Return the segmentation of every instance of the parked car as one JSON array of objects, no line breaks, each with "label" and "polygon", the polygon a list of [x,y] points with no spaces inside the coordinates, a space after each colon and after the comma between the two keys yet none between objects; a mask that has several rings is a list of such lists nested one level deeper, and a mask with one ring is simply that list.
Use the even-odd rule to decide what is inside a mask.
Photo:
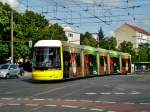
[{"label": "parked car", "polygon": [[14,76],[18,78],[20,73],[20,69],[19,69],[18,65],[14,64],[1,64],[0,69],[0,77],[2,78],[6,78],[13,77]]}]

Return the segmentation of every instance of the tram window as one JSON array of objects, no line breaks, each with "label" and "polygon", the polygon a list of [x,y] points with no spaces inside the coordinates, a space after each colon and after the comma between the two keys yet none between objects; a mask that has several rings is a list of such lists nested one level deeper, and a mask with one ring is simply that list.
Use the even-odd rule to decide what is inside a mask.
[{"label": "tram window", "polygon": [[100,59],[100,65],[102,65],[103,67],[104,63],[104,57],[101,56]]},{"label": "tram window", "polygon": [[80,54],[78,52],[77,57],[77,66],[80,66]]},{"label": "tram window", "polygon": [[125,67],[126,66],[126,62],[124,58],[122,61],[122,66]]},{"label": "tram window", "polygon": [[41,47],[35,49],[35,59],[36,65],[34,66],[39,66],[51,68],[60,68],[61,67],[60,54],[60,48],[52,48],[44,47],[40,48]]}]

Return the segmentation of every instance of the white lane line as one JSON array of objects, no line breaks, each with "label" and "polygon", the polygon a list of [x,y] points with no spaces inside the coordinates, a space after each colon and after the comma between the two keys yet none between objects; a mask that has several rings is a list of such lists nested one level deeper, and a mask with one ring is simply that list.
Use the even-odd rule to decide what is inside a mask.
[{"label": "white lane line", "polygon": [[102,103],[104,101],[94,101],[97,103]]},{"label": "white lane line", "polygon": [[75,100],[67,99],[63,101],[71,101],[75,102],[79,100]]},{"label": "white lane line", "polygon": [[74,108],[79,108],[79,106],[75,106],[67,105],[61,105],[61,107]]},{"label": "white lane line", "polygon": [[15,98],[0,98],[0,99],[5,100],[13,100]]},{"label": "white lane line", "polygon": [[150,105],[150,103],[139,103],[145,105]]},{"label": "white lane line", "polygon": [[116,88],[116,89],[121,90],[126,90],[123,88],[118,88],[120,87]]},{"label": "white lane line", "polygon": [[106,87],[112,87],[109,85],[103,85]]},{"label": "white lane line", "polygon": [[23,99],[21,98],[16,98],[16,100],[18,100],[19,101]]},{"label": "white lane line", "polygon": [[83,108],[79,108],[84,110],[88,108],[81,107]]},{"label": "white lane line", "polygon": [[40,106],[37,104],[24,104],[27,106]]},{"label": "white lane line", "polygon": [[129,102],[125,102],[122,104],[134,104],[136,103]]},{"label": "white lane line", "polygon": [[94,101],[88,100],[78,100],[81,102],[92,102]]},{"label": "white lane line", "polygon": [[124,95],[126,93],[121,92],[117,92],[113,94],[120,95]]},{"label": "white lane line", "polygon": [[96,93],[84,93],[87,95],[94,95],[98,93]]},{"label": "white lane line", "polygon": [[104,111],[104,109],[92,108],[89,110],[96,111],[100,111],[100,112]]},{"label": "white lane line", "polygon": [[33,99],[31,100],[41,101],[46,99]]},{"label": "white lane line", "polygon": [[22,104],[15,104],[9,103],[6,105],[13,106],[18,106]]},{"label": "white lane line", "polygon": [[114,104],[118,102],[105,101],[101,102],[104,103],[109,103]]},{"label": "white lane line", "polygon": [[135,91],[130,92],[132,93],[128,93],[130,94],[137,95],[142,93]]},{"label": "white lane line", "polygon": [[113,94],[108,92],[104,93],[105,92],[99,94],[105,95],[108,95]]},{"label": "white lane line", "polygon": [[52,107],[56,107],[58,105],[43,105],[45,106]]},{"label": "white lane line", "polygon": [[106,111],[109,112],[115,112],[117,111],[108,110],[110,111]]}]

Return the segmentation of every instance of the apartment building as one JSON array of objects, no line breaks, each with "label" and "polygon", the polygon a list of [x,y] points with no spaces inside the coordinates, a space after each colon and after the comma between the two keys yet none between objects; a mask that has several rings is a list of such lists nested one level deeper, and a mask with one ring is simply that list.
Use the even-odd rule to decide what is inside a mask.
[{"label": "apartment building", "polygon": [[64,27],[64,30],[69,42],[72,43],[76,44],[80,44],[80,33],[74,30],[70,27]]},{"label": "apartment building", "polygon": [[127,41],[132,43],[134,48],[138,48],[138,46],[142,43],[150,43],[150,33],[143,29],[138,27],[138,26],[133,25],[126,23],[125,22],[122,26],[117,29],[114,33],[114,37],[116,38],[117,42],[117,48],[123,41]]}]

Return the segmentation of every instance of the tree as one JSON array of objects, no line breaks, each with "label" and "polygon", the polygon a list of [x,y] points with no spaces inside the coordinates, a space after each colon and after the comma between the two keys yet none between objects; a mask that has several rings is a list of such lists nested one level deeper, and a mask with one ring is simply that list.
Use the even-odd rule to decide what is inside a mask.
[{"label": "tree", "polygon": [[47,26],[44,28],[43,29],[41,35],[42,38],[45,39],[58,40],[67,41],[68,40],[62,27],[56,23],[57,24],[50,25],[52,26]]},{"label": "tree", "polygon": [[7,58],[8,60],[9,55],[9,51],[8,44],[5,42],[0,41],[0,54],[1,54],[3,58],[2,57],[2,62],[6,62]]},{"label": "tree", "polygon": [[29,57],[30,52],[31,53],[29,48],[28,45],[27,46],[25,42],[20,42],[22,41],[14,43],[14,59],[17,59],[14,61],[18,61],[16,60],[22,58],[25,60],[28,55]]},{"label": "tree", "polygon": [[96,40],[91,36],[93,35],[88,32],[84,33],[86,34],[81,34],[80,39],[80,44],[82,45],[86,45],[94,47],[97,47],[97,43]]},{"label": "tree", "polygon": [[110,46],[111,51],[112,50],[116,50],[117,42],[116,38],[112,37],[108,39],[108,43]]},{"label": "tree", "polygon": [[97,42],[97,43],[100,48],[104,40],[104,34],[101,26],[100,29],[98,33]]},{"label": "tree", "polygon": [[119,49],[121,52],[125,52],[131,54],[132,60],[134,63],[136,60],[136,53],[134,47],[133,49],[133,44],[131,42],[123,41],[121,44],[120,42]]},{"label": "tree", "polygon": [[150,60],[150,44],[146,43],[144,43],[140,45],[139,44],[138,52],[137,56],[138,54],[138,59],[137,59],[140,63],[140,61],[145,62],[149,62]]}]

